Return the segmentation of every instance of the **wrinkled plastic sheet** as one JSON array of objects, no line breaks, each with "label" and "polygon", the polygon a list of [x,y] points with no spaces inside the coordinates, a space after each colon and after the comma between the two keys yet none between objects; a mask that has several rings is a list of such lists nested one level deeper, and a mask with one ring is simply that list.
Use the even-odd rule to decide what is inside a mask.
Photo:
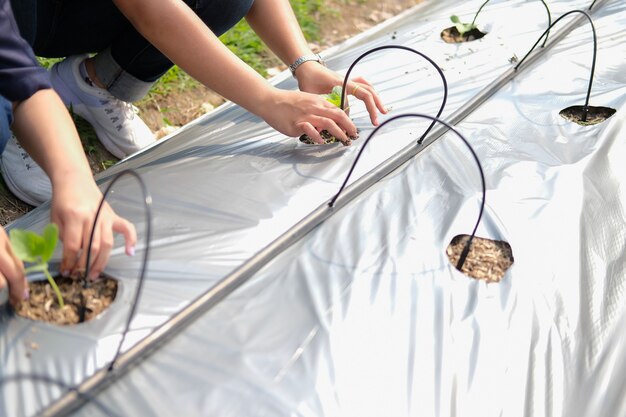
[{"label": "wrinkled plastic sheet", "polygon": [[[584,100],[590,60],[590,29],[582,25],[553,47],[551,51],[476,110],[458,127],[474,146],[485,168],[488,189],[487,208],[478,235],[510,242],[516,261],[502,283],[488,285],[465,277],[448,264],[444,251],[452,236],[470,231],[478,211],[480,193],[476,167],[461,143],[450,132],[409,163],[364,193],[274,260],[238,290],[97,397],[121,415],[457,415],[565,415],[566,401],[585,378],[606,378],[598,366],[623,312],[624,242],[624,167],[616,159],[624,153],[623,119],[624,89],[624,5],[608,2],[594,17],[601,43],[591,104],[615,107],[619,112],[600,126],[582,128],[561,119],[557,110]],[[125,350],[181,310],[336,192],[359,147],[308,147],[280,135],[237,106],[227,105],[155,146],[107,171],[103,184],[127,167],[142,173],[154,199],[154,232],[147,281]],[[96,321],[64,329],[14,318],[1,324],[2,373],[36,372],[77,385],[111,360],[132,300],[142,253],[130,260],[118,249],[106,272],[120,279],[123,288],[113,307]],[[343,71],[361,52],[393,40],[423,51],[444,69],[451,91],[444,119],[506,69],[511,51],[521,57],[546,27],[539,11],[534,29],[507,27],[506,37],[525,38],[524,47],[516,50],[504,35],[496,41],[484,40],[485,50],[469,53],[475,46],[443,45],[435,40],[454,8],[452,2],[426,3],[392,22],[329,52],[329,65]],[[416,70],[406,70],[414,58],[397,53],[399,73],[389,78],[388,57],[374,58],[364,72],[398,113],[412,111],[436,114],[441,100],[441,80],[424,63]],[[6,385],[0,402],[7,415],[31,415],[60,396],[63,390],[35,382]],[[418,138],[427,123],[414,122],[381,132],[365,151],[355,179]],[[111,204],[145,231],[138,189],[130,178],[116,187]],[[497,35],[500,15],[532,6],[525,2],[494,2],[492,30]],[[15,223],[18,227],[42,228],[50,215],[44,206]],[[365,138],[370,130],[364,110],[355,102],[351,112]],[[551,5],[554,14],[572,9],[572,1]],[[78,415],[98,415],[93,405],[86,405]],[[286,75],[275,81],[286,89],[294,84]],[[469,13],[478,5],[470,2],[462,6]]]}]

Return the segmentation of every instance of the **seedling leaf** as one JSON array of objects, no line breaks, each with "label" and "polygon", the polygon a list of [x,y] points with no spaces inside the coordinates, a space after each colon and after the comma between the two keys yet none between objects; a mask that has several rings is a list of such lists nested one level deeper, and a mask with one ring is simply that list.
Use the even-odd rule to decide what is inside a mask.
[{"label": "seedling leaf", "polygon": [[323,95],[326,100],[340,108],[341,102],[342,86],[336,86],[332,89],[331,93]]},{"label": "seedling leaf", "polygon": [[476,25],[473,23],[462,23],[459,17],[453,14],[450,18],[460,35],[464,35],[465,33],[470,31],[476,28]]},{"label": "seedling leaf", "polygon": [[58,228],[56,224],[52,223],[46,226],[43,232],[43,236],[44,246],[41,256],[43,262],[48,262],[52,256],[56,247],[58,239]]},{"label": "seedling leaf", "polygon": [[25,262],[38,262],[41,258],[45,245],[44,238],[36,233],[28,230],[14,229],[9,231],[10,236],[10,240],[14,251],[18,258]]},{"label": "seedling leaf", "polygon": [[41,235],[28,230],[16,229],[12,229],[9,233],[12,247],[16,255],[24,262],[28,262],[36,264],[26,269],[26,272],[39,271],[43,272],[55,292],[60,307],[64,308],[64,302],[60,291],[54,279],[50,274],[48,270],[48,262],[52,256],[58,240],[58,227],[54,224],[48,224]]}]

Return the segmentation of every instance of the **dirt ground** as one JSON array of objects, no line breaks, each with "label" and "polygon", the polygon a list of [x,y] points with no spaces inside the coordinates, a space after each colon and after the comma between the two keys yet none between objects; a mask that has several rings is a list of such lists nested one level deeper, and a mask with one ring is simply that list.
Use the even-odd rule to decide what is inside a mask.
[{"label": "dirt ground", "polygon": [[[423,0],[388,0],[383,2],[372,0],[329,0],[324,3],[334,13],[317,16],[321,29],[320,43],[310,45],[315,52],[320,52],[369,28],[384,21],[417,4]],[[165,95],[159,95],[138,103],[139,114],[159,138],[204,114],[224,102],[223,98],[200,84],[190,90],[180,91],[172,91]],[[118,160],[108,153],[99,143],[89,125],[76,116],[75,120],[93,172],[96,173],[108,168]],[[34,208],[14,197],[0,178],[0,224],[6,225]],[[279,65],[275,68],[281,70],[287,67]]]}]

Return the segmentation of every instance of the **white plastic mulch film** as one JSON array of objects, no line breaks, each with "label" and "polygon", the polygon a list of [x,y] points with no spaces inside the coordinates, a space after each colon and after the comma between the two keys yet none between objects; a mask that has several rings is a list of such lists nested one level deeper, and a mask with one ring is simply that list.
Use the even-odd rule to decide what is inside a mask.
[{"label": "white plastic mulch film", "polygon": [[[527,53],[547,27],[547,12],[540,1],[492,1],[481,11],[478,22],[486,37],[463,44],[446,44],[438,36],[454,13],[469,21],[483,1],[426,1],[404,14],[323,54],[330,67],[342,73],[364,52],[383,45],[401,45],[425,54],[443,70],[449,90],[443,121],[465,114],[455,128],[470,142],[483,166],[487,189],[486,208],[476,235],[509,242],[516,260],[500,283],[490,284],[464,276],[449,263],[444,251],[453,236],[471,233],[482,201],[478,168],[462,141],[452,131],[441,135],[431,145],[321,220],[313,230],[296,228],[321,211],[338,190],[372,127],[362,104],[351,100],[351,114],[362,134],[352,147],[305,145],[277,133],[256,117],[230,104],[193,123],[171,137],[108,170],[100,179],[104,185],[123,169],[133,169],[143,177],[153,198],[153,237],[144,288],[120,357],[122,372],[103,372],[115,355],[135,293],[145,245],[130,259],[118,248],[105,272],[119,279],[122,287],[114,304],[98,319],[71,327],[58,327],[3,315],[0,324],[0,377],[32,373],[85,391],[91,399],[85,405],[53,382],[25,378],[3,383],[0,396],[0,415],[153,416],[591,416],[626,415],[622,370],[626,370],[624,293],[626,250],[624,105],[626,101],[626,2],[601,1],[590,12],[599,41],[590,105],[615,108],[618,112],[600,125],[582,127],[559,116],[564,107],[585,104],[594,42],[590,23],[583,19],[532,62],[495,89],[494,83]],[[404,113],[438,114],[443,97],[443,82],[437,70],[425,59],[406,50],[389,49],[365,57],[352,71],[369,79],[393,111],[381,120]],[[351,179],[351,185],[415,144],[431,121],[407,117],[387,124],[367,145]],[[141,238],[147,227],[138,185],[130,176],[119,181],[109,199],[113,207],[136,224]],[[12,225],[40,230],[49,219],[48,208],[42,206]],[[572,10],[587,10],[591,1],[549,1],[553,20]],[[295,88],[295,82],[286,72],[274,80],[281,88]],[[490,87],[495,92],[479,105],[466,106]],[[574,14],[553,27],[552,37],[580,14]]]}]

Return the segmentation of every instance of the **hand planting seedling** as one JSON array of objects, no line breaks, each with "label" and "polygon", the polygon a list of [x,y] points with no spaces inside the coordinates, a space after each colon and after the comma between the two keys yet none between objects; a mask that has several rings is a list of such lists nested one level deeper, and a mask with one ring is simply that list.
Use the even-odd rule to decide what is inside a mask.
[{"label": "hand planting seedling", "polygon": [[42,236],[33,231],[18,229],[12,229],[10,232],[10,239],[13,250],[20,260],[33,264],[25,269],[26,274],[33,272],[43,272],[54,291],[60,308],[64,308],[64,303],[63,298],[55,280],[51,275],[48,268],[48,262],[52,256],[56,247],[58,240],[58,227],[53,222],[44,228]]},{"label": "hand planting seedling", "polygon": [[[330,94],[322,94],[321,96],[331,103],[337,106],[337,107],[341,107],[342,86],[334,86]],[[341,140],[337,138],[330,133],[326,130],[322,130],[320,133],[326,144],[334,143]],[[305,134],[300,136],[299,140],[306,144],[317,144],[311,140],[309,136]],[[350,140],[358,139],[358,135],[354,137],[349,137]],[[342,142],[342,143],[347,146],[351,143],[347,142],[347,143]],[[348,108],[345,109],[347,112]]]}]

